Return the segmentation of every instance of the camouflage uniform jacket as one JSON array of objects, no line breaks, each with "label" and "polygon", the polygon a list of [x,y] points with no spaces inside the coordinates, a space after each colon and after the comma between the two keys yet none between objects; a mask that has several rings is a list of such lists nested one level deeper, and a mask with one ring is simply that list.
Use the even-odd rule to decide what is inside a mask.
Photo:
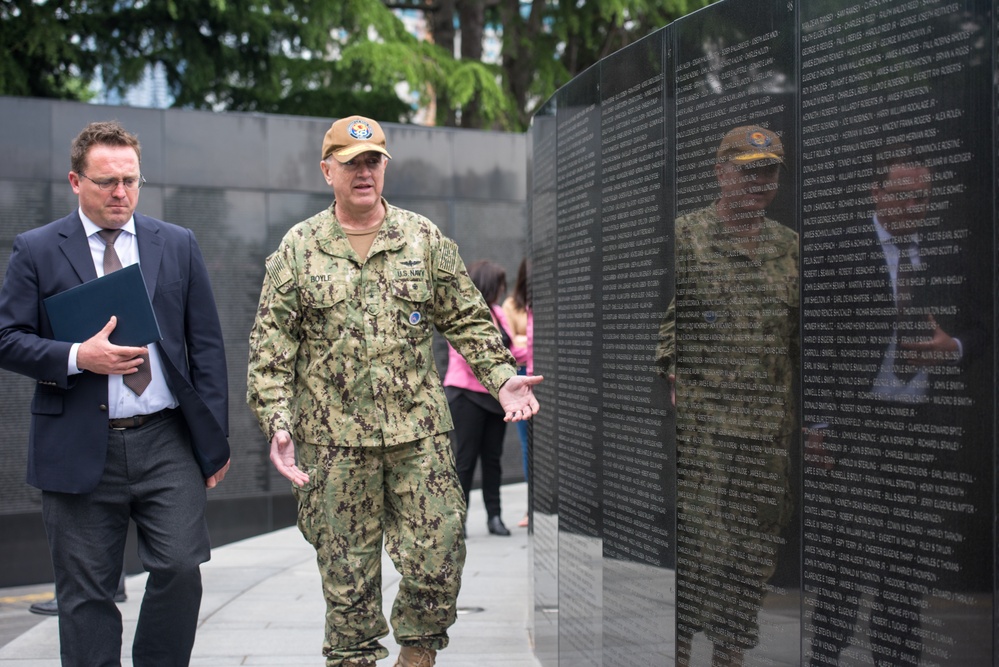
[{"label": "camouflage uniform jacket", "polygon": [[391,446],[445,432],[453,426],[434,359],[432,341],[435,326],[469,363],[478,378],[495,397],[502,383],[517,373],[513,358],[503,345],[486,304],[466,272],[455,245],[427,218],[382,202],[388,212],[364,262],[358,258],[335,216],[334,206],[291,228],[267,263],[257,316],[251,332],[247,400],[269,440],[278,429],[290,432],[298,445]]},{"label": "camouflage uniform jacket", "polygon": [[698,422],[714,422],[713,427],[736,431],[766,440],[792,430],[792,381],[799,350],[799,326],[798,233],[766,217],[756,250],[747,250],[736,235],[726,230],[713,204],[676,219],[676,296],[669,308],[661,330],[657,361],[663,374],[677,374],[677,405],[700,414]]}]

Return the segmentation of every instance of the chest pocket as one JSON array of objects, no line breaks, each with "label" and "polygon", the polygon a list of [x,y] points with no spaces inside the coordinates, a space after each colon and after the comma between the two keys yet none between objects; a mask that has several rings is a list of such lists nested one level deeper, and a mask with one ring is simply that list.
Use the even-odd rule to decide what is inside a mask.
[{"label": "chest pocket", "polygon": [[[678,317],[681,312],[684,324],[688,324],[692,321],[712,326],[732,318],[738,306],[732,303],[734,295],[732,289],[734,276],[730,264],[706,258],[694,264],[690,273],[691,281],[683,286],[687,288],[687,295],[677,301]],[[678,329],[683,327],[678,323]]]},{"label": "chest pocket", "polygon": [[307,329],[312,335],[337,339],[343,335],[347,317],[346,287],[343,283],[335,282],[313,282],[301,288],[301,302],[303,307],[302,318],[303,327]]},{"label": "chest pocket", "polygon": [[779,345],[787,345],[790,338],[797,329],[797,325],[799,313],[799,282],[795,267],[790,266],[785,275],[776,276],[770,282],[764,303],[764,311],[769,316],[763,318],[763,323],[761,329],[764,334],[772,335]]},{"label": "chest pocket", "polygon": [[403,335],[412,338],[422,338],[430,334],[432,330],[431,322],[432,292],[430,285],[425,280],[393,280],[392,285],[392,291],[398,326]]}]

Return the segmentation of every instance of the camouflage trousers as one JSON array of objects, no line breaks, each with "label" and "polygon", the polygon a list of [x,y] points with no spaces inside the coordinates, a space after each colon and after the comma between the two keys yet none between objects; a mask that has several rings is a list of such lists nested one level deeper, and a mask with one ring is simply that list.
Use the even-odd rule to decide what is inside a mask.
[{"label": "camouflage trousers", "polygon": [[390,617],[396,643],[442,650],[448,643],[447,630],[456,620],[456,604],[466,552],[463,533],[466,508],[447,433],[396,446],[379,448],[297,445],[298,465],[309,474],[310,482],[302,488],[293,488],[299,504],[298,525],[305,538],[315,547],[327,606],[324,651],[327,667],[339,667],[343,661],[372,662],[389,654],[378,641],[389,633],[382,609],[381,549],[382,543],[402,577]]},{"label": "camouflage trousers", "polygon": [[789,522],[791,506],[787,453],[790,435],[776,436],[765,444],[774,453],[751,455],[754,447],[762,450],[764,441],[698,430],[691,426],[698,413],[682,420],[677,452],[677,552],[677,586],[678,632],[689,637],[702,630],[714,645],[743,652],[759,645],[759,617],[770,580],[777,568],[778,551],[785,540],[781,532]]}]

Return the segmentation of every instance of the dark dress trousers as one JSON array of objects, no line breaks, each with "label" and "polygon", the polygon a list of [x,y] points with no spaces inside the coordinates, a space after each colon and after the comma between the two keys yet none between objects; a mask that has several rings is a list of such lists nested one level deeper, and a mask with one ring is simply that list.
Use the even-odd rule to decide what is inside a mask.
[{"label": "dark dress trousers", "polygon": [[158,345],[165,379],[180,405],[169,417],[121,432],[109,428],[108,376],[85,372],[67,375],[71,343],[55,341],[42,300],[98,277],[87,237],[78,211],[16,237],[0,296],[0,367],[37,380],[31,410],[27,471],[27,482],[43,491],[43,512],[55,569],[63,665],[119,665],[121,637],[121,618],[111,599],[121,565],[129,517],[139,526],[139,556],[149,574],[133,650],[134,665],[186,665],[193,643],[201,595],[199,564],[208,559],[210,548],[204,514],[206,500],[204,480],[222,468],[229,459],[227,373],[221,328],[204,260],[191,230],[138,214],[134,215],[140,268],[163,336]]}]

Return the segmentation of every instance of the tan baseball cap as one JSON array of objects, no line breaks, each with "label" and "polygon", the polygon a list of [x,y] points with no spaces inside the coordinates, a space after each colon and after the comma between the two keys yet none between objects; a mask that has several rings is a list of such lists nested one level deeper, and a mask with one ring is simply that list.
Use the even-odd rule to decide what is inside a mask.
[{"label": "tan baseball cap", "polygon": [[728,161],[739,164],[762,160],[775,161],[784,165],[784,152],[780,138],[773,132],[756,125],[735,127],[725,135],[720,144],[717,153],[717,162],[724,162]]},{"label": "tan baseball cap", "polygon": [[324,160],[332,154],[336,160],[342,163],[350,160],[361,153],[369,151],[379,152],[391,158],[386,148],[385,134],[377,122],[371,119],[359,116],[349,116],[338,120],[333,123],[325,135],[322,148],[322,156]]}]

